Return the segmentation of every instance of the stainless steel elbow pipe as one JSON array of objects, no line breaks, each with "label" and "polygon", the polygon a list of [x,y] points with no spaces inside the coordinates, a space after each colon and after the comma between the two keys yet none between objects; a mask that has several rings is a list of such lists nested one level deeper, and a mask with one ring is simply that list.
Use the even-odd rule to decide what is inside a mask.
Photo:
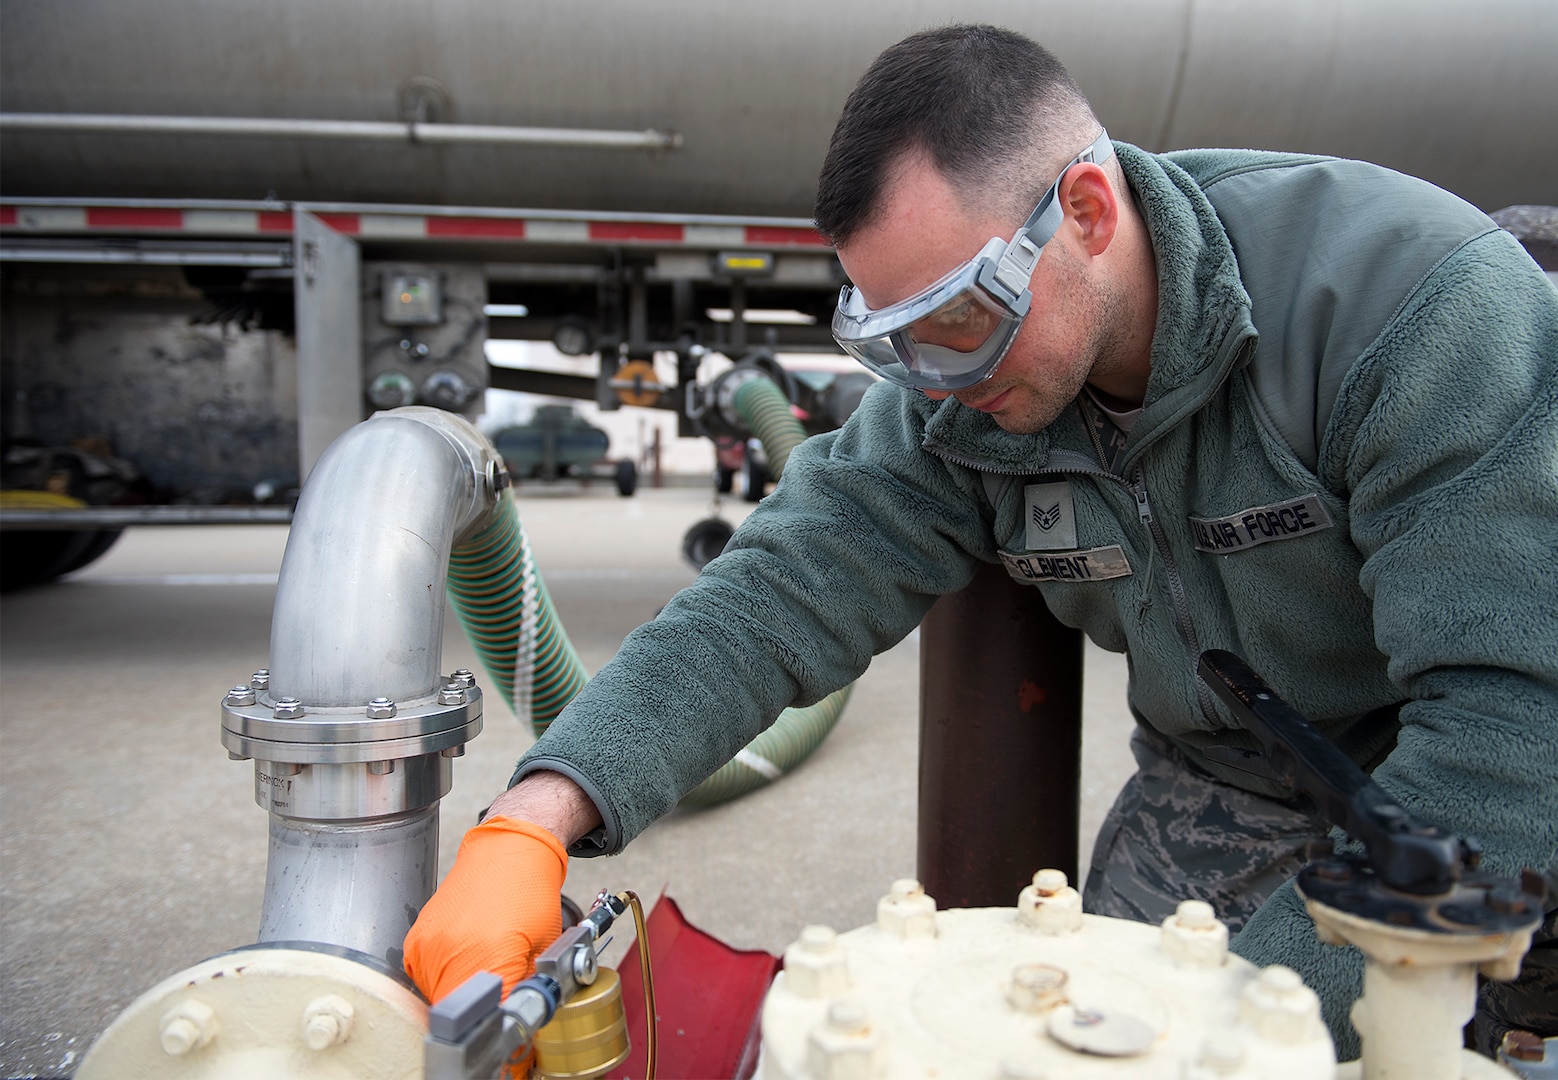
[{"label": "stainless steel elbow pipe", "polygon": [[481,694],[470,671],[439,674],[445,607],[445,582],[451,549],[488,523],[508,482],[499,454],[473,426],[457,416],[431,408],[409,407],[378,414],[339,437],[319,460],[303,489],[284,554],[273,617],[269,667],[224,698],[222,740],[232,758],[254,760],[256,801],[270,812],[270,849],[259,942],[307,941],[344,946],[399,968],[403,937],[437,883],[438,802],[451,786],[452,762],[481,728]]}]

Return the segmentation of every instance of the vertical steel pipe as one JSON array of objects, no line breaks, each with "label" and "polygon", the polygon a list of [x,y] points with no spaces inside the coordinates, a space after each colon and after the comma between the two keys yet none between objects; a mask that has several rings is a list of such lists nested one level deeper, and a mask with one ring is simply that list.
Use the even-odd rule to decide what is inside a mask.
[{"label": "vertical steel pipe", "polygon": [[1013,582],[999,566],[983,565],[963,591],[940,598],[921,624],[921,708],[917,872],[925,889],[941,907],[1010,906],[1038,868],[1060,868],[1076,883],[1081,739],[1082,635],[1051,616],[1037,589]]},{"label": "vertical steel pipe", "polygon": [[256,801],[270,812],[269,855],[259,941],[309,941],[349,947],[398,967],[403,938],[437,882],[439,801],[452,785],[451,759],[481,728],[481,694],[469,672],[440,674],[447,574],[452,548],[493,519],[506,478],[496,451],[472,424],[434,408],[412,407],[375,415],[334,440],[307,477],[284,554],[273,613],[270,670],[224,698],[222,741],[233,757],[254,759]]}]

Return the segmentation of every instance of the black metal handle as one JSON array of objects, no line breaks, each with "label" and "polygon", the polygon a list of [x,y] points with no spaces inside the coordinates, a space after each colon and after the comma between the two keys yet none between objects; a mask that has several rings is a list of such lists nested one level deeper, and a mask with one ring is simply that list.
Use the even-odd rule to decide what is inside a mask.
[{"label": "black metal handle", "polygon": [[1240,657],[1224,650],[1208,650],[1199,657],[1198,672],[1207,685],[1261,742],[1273,774],[1292,794],[1306,796],[1324,817],[1363,843],[1368,852],[1369,862],[1383,884],[1391,888],[1419,895],[1447,892],[1460,878],[1463,870],[1475,869],[1481,854],[1478,843],[1416,820],[1299,712],[1279,697]]}]

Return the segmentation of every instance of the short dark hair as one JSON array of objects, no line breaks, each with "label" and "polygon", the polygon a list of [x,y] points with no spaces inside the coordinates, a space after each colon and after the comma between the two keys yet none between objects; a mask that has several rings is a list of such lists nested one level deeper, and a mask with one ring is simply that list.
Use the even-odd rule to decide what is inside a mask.
[{"label": "short dark hair", "polygon": [[[1055,169],[1098,133],[1089,105],[1059,60],[1039,44],[1016,32],[988,25],[953,25],[919,32],[888,48],[869,67],[845,102],[820,174],[815,216],[818,229],[838,245],[868,224],[878,208],[889,168],[907,152],[922,151],[941,172],[966,189],[983,187],[987,179],[1013,180],[1014,164],[1037,166],[1056,156]],[[1028,209],[1054,178],[1031,176],[1012,194],[1015,206],[1026,200]],[[1071,147],[1084,120],[1094,124],[1092,135]],[[1040,118],[1062,120],[1048,140]]]}]

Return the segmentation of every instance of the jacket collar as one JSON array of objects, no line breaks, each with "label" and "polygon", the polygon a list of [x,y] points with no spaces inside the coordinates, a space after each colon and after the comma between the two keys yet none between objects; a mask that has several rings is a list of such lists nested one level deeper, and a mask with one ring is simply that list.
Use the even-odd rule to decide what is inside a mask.
[{"label": "jacket collar", "polygon": [[[1149,229],[1158,269],[1158,315],[1152,345],[1150,374],[1142,415],[1134,428],[1124,464],[1128,467],[1143,448],[1206,403],[1237,363],[1248,358],[1256,335],[1249,316],[1250,300],[1240,280],[1235,255],[1217,214],[1191,176],[1173,163],[1126,143],[1115,143],[1116,153]],[[937,406],[927,422],[924,447],[933,454],[989,472],[1021,474],[1043,466],[1054,438],[1056,425],[1034,435],[1017,435],[1002,430],[989,415],[963,407],[954,397]]]}]

